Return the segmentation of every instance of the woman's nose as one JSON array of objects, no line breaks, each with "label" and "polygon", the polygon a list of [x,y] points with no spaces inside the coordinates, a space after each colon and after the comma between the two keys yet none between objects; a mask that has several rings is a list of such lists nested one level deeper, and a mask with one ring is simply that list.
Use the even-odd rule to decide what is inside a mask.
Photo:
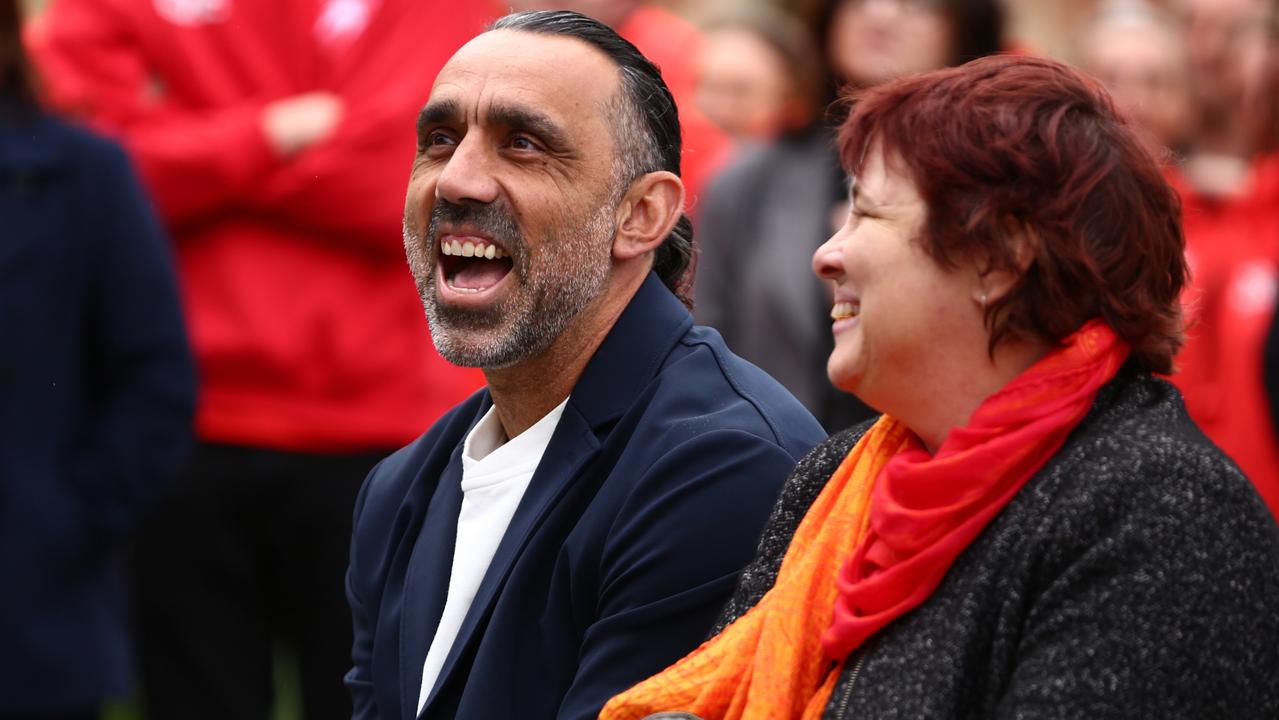
[{"label": "woman's nose", "polygon": [[821,245],[814,253],[812,260],[813,271],[820,279],[837,281],[843,276],[842,231],[836,233]]}]

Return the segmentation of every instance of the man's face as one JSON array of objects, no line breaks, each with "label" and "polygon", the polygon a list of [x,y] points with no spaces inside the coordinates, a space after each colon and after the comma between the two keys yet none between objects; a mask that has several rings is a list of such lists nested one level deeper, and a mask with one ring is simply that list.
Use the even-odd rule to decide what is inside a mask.
[{"label": "man's face", "polygon": [[496,370],[542,354],[572,322],[589,323],[593,318],[587,309],[608,280],[619,190],[614,170],[615,143],[610,127],[610,102],[619,88],[618,70],[604,54],[580,40],[501,29],[481,35],[462,48],[441,71],[418,123],[418,149],[408,188],[404,223],[406,251],[439,353],[456,364]]}]

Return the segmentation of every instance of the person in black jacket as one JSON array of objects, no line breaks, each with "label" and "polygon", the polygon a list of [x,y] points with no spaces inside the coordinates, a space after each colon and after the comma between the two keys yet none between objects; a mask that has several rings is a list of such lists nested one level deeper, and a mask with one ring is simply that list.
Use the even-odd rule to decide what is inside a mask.
[{"label": "person in black jacket", "polygon": [[1168,372],[1182,336],[1179,297],[1187,277],[1176,200],[1155,163],[1097,84],[1055,61],[1009,56],[898,80],[860,94],[839,136],[843,163],[855,179],[847,223],[813,256],[814,271],[834,285],[830,380],[884,413],[874,424],[839,433],[815,449],[795,470],[712,640],[665,671],[610,700],[600,718],[621,720],[671,712],[705,718],[1274,718],[1279,712],[1279,530],[1249,481],[1192,423],[1175,388],[1155,375]]},{"label": "person in black jacket", "polygon": [[0,596],[0,718],[96,718],[101,701],[126,691],[129,665],[121,566],[124,542],[184,459],[194,402],[194,377],[167,242],[120,147],[46,115],[38,108],[19,41],[17,0],[0,0],[0,317],[0,564],[5,590]]}]

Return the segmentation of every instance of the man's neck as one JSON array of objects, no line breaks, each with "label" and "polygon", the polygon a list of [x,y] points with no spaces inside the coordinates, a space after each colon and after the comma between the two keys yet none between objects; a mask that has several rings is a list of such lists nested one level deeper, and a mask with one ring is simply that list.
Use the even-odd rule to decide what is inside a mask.
[{"label": "man's neck", "polygon": [[508,438],[513,438],[525,431],[557,406],[571,393],[586,366],[638,289],[636,284],[630,288],[607,287],[560,335],[547,350],[537,356],[504,368],[484,371],[498,417]]}]

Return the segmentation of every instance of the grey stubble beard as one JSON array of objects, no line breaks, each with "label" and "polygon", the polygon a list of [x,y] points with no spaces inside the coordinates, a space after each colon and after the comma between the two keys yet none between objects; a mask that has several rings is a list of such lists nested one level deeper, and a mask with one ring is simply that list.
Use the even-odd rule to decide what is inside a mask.
[{"label": "grey stubble beard", "polygon": [[[490,370],[505,368],[544,353],[604,287],[610,270],[613,208],[604,205],[574,229],[547,235],[534,258],[508,211],[499,205],[473,207],[450,205],[438,200],[428,226],[426,241],[405,222],[404,239],[408,263],[423,304],[434,344],[440,355],[453,364]],[[492,236],[512,256],[512,270],[517,286],[499,305],[477,310],[449,306],[440,302],[436,290],[436,249],[439,223],[445,214],[452,214]]]}]

